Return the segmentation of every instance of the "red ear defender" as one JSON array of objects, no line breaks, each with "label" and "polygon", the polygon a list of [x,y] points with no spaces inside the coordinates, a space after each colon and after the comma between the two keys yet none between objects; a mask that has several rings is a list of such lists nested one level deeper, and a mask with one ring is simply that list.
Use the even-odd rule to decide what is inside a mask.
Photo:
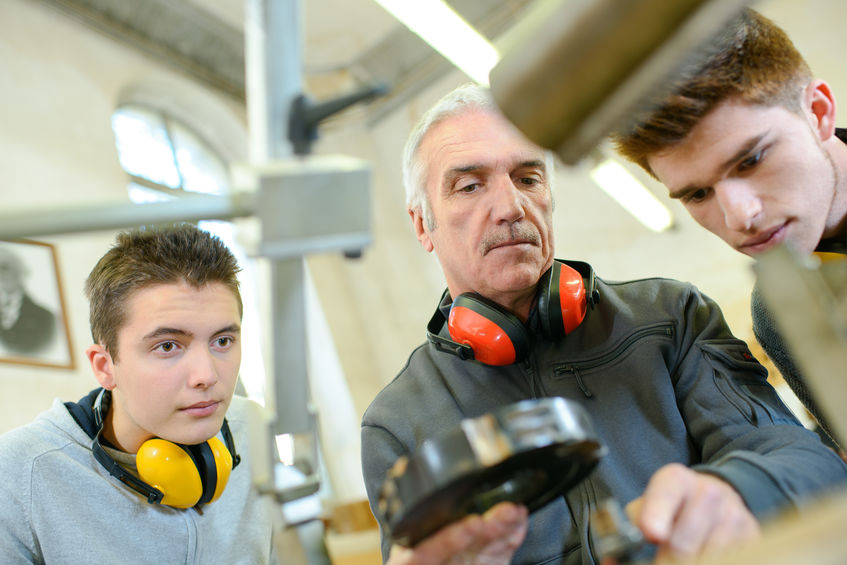
[{"label": "red ear defender", "polygon": [[549,339],[556,340],[571,332],[579,326],[585,317],[588,307],[585,287],[582,275],[575,268],[555,260],[552,266],[542,277],[539,282],[538,295],[538,310],[543,332]]},{"label": "red ear defender", "polygon": [[471,347],[474,359],[488,365],[509,365],[525,357],[528,352],[528,340],[524,326],[519,319],[480,295],[472,293],[463,293],[455,299],[448,318],[448,328],[451,338],[457,342]]},{"label": "red ear defender", "polygon": [[[427,327],[427,339],[439,350],[453,354],[464,360],[472,359],[488,365],[509,365],[523,360],[529,353],[531,340],[526,327],[519,318],[488,299],[476,293],[463,293],[453,300],[447,322],[450,340],[437,334],[443,329],[444,317],[440,308],[436,310]],[[556,260],[540,279],[537,288],[537,308],[542,334],[545,338],[554,341],[575,330],[583,321],[589,308],[599,303],[600,294],[595,285],[594,271],[589,264],[577,261],[563,262]],[[446,290],[441,303],[448,295]]]}]

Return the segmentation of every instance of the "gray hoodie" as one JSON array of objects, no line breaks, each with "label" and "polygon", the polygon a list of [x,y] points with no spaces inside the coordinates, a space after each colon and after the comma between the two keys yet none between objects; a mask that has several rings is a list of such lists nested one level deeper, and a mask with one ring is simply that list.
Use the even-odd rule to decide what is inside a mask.
[{"label": "gray hoodie", "polygon": [[[5,564],[43,563],[68,565],[113,564],[264,564],[270,562],[272,526],[270,500],[258,497],[252,488],[247,428],[246,399],[235,396],[226,415],[242,462],[234,469],[220,498],[202,508],[202,514],[193,509],[181,509],[151,504],[111,476],[93,457],[90,437],[60,400],[30,423],[0,436],[0,559]],[[122,465],[133,470],[134,456],[112,452]]]}]

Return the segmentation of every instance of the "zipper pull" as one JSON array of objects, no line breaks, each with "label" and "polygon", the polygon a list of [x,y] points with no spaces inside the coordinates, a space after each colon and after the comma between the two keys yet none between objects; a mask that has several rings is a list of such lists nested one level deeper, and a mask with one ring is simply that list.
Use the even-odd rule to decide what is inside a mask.
[{"label": "zipper pull", "polygon": [[557,373],[571,373],[574,377],[578,387],[583,394],[587,398],[592,398],[595,394],[587,387],[582,378],[578,367],[574,366],[569,367],[557,370]]}]

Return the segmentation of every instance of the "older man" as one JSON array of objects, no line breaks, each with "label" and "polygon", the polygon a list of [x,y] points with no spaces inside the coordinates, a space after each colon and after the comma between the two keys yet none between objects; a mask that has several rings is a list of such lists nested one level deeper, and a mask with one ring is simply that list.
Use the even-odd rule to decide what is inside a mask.
[{"label": "older man", "polygon": [[[787,411],[766,381],[766,373],[742,342],[731,335],[716,304],[688,284],[659,278],[625,282],[604,282],[585,264],[554,259],[550,162],[544,152],[524,139],[494,108],[487,90],[467,85],[448,95],[424,116],[407,143],[405,170],[408,210],[422,248],[437,255],[448,286],[429,327],[430,340],[413,351],[401,373],[377,397],[364,415],[362,431],[363,468],[372,508],[378,513],[379,492],[388,471],[400,457],[412,455],[422,443],[457,427],[463,418],[476,417],[518,400],[559,396],[580,404],[590,415],[608,453],[587,479],[528,517],[523,509],[508,502],[446,527],[413,548],[392,547],[390,532],[383,530],[383,554],[392,564],[479,563],[593,563],[597,558],[589,533],[589,514],[607,496],[628,503],[636,524],[658,548],[658,558],[692,555],[758,536],[760,520],[786,508],[802,505],[808,498],[847,479],[847,466]],[[493,344],[460,321],[466,309],[492,324],[508,337]],[[589,293],[568,294],[564,288],[593,286],[599,291],[599,302]]]}]

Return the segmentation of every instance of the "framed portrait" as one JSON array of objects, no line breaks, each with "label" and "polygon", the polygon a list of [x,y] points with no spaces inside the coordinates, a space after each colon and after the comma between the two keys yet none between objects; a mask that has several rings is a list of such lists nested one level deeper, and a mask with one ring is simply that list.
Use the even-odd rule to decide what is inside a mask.
[{"label": "framed portrait", "polygon": [[28,240],[0,241],[0,363],[11,363],[74,369],[74,359],[57,259],[56,250],[51,244]]}]

